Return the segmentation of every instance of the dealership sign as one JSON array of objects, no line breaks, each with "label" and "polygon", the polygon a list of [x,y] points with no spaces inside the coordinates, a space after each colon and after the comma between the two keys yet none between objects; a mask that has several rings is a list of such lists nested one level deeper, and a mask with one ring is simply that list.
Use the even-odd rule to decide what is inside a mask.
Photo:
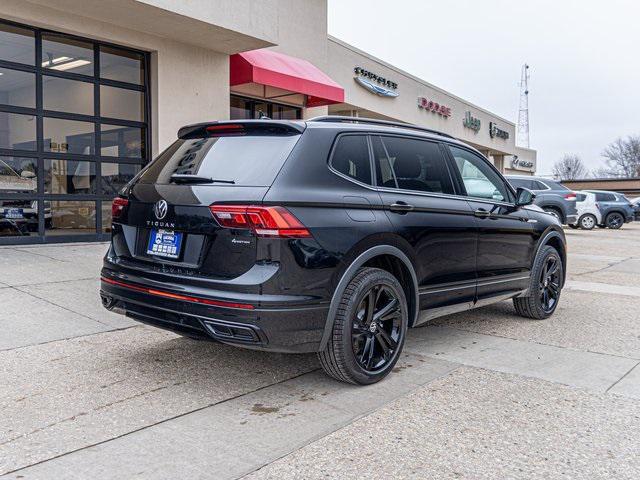
[{"label": "dealership sign", "polygon": [[480,130],[481,126],[481,120],[472,116],[470,111],[467,111],[463,120],[463,126],[472,130],[476,133]]},{"label": "dealership sign", "polygon": [[494,122],[490,122],[489,127],[489,133],[491,138],[501,138],[505,140],[509,139],[509,132],[498,127]]},{"label": "dealership sign", "polygon": [[516,155],[514,155],[511,161],[511,167],[514,169],[528,170],[533,169],[534,165],[534,162],[527,160],[521,159]]},{"label": "dealership sign", "polygon": [[439,103],[424,97],[418,97],[418,107],[425,110],[433,112],[445,117],[451,117],[451,108],[447,106],[439,104]]},{"label": "dealership sign", "polygon": [[395,98],[400,94],[394,90],[397,90],[398,85],[394,82],[360,67],[355,67],[354,71],[356,75],[354,79],[357,83],[374,94],[385,97],[390,97]]}]

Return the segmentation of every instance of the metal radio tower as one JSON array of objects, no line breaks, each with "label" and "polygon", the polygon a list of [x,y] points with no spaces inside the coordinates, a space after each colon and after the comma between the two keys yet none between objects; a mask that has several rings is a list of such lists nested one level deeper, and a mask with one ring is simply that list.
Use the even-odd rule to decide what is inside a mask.
[{"label": "metal radio tower", "polygon": [[524,64],[521,69],[520,92],[519,110],[518,114],[517,131],[517,144],[522,147],[529,148],[530,146],[529,129],[529,120],[528,97],[529,91],[528,87],[529,77],[529,64]]}]

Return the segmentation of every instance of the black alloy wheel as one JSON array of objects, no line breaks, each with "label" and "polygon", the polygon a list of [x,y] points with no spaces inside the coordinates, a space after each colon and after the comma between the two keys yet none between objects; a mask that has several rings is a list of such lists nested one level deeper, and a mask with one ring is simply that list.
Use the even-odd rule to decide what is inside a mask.
[{"label": "black alloy wheel", "polygon": [[529,286],[523,296],[514,297],[513,301],[516,312],[523,317],[539,320],[549,318],[554,312],[558,305],[564,281],[564,273],[562,260],[558,252],[554,247],[547,245],[540,249],[532,267]]},{"label": "black alloy wheel", "polygon": [[359,270],[344,290],[336,312],[331,335],[325,348],[318,353],[319,360],[326,373],[336,379],[344,382],[363,385],[371,384],[379,381],[392,371],[401,354],[408,325],[408,307],[404,289],[395,276],[386,270],[366,267]]},{"label": "black alloy wheel", "polygon": [[613,229],[617,229],[621,228],[624,223],[624,219],[622,215],[621,214],[616,212],[612,212],[606,217],[606,221],[605,224],[607,228]]},{"label": "black alloy wheel", "polygon": [[361,301],[353,317],[352,334],[352,348],[358,365],[369,374],[374,374],[384,368],[395,355],[402,332],[401,311],[400,302],[393,290],[383,284],[377,284],[372,286]]},{"label": "black alloy wheel", "polygon": [[556,255],[551,255],[546,258],[540,274],[539,289],[540,302],[542,309],[546,312],[553,312],[559,299],[560,291],[560,285],[561,279],[559,275],[560,271],[560,260]]}]

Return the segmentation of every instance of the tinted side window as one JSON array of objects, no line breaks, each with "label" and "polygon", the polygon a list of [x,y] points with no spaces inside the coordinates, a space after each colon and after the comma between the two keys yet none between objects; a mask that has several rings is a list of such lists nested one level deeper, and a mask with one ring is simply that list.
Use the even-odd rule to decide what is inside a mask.
[{"label": "tinted side window", "polygon": [[437,143],[422,140],[399,137],[381,137],[381,146],[374,143],[376,162],[376,170],[380,172],[378,179],[378,185],[390,188],[398,188],[408,190],[437,193],[454,194],[453,185],[445,160]]},{"label": "tinted side window", "polygon": [[474,154],[466,150],[457,147],[449,146],[457,167],[460,174],[468,196],[472,197],[489,199],[499,201],[511,201],[511,196],[506,186],[499,175],[481,158]]},{"label": "tinted side window", "polygon": [[605,193],[596,193],[596,200],[602,202],[608,202],[615,201],[615,196],[611,194]]},{"label": "tinted side window", "polygon": [[548,190],[548,187],[544,184],[541,182],[534,180],[533,182],[532,180],[533,188],[531,189],[536,190]]},{"label": "tinted side window", "polygon": [[339,172],[363,183],[371,184],[371,172],[367,139],[365,135],[344,135],[339,138],[331,160],[332,167]]},{"label": "tinted side window", "polygon": [[581,202],[585,201],[587,197],[587,195],[586,194],[578,193],[576,195],[576,201]]},{"label": "tinted side window", "polygon": [[525,188],[533,190],[535,187],[535,182],[534,182],[530,180],[522,179],[510,178],[508,180],[511,185],[516,188]]}]

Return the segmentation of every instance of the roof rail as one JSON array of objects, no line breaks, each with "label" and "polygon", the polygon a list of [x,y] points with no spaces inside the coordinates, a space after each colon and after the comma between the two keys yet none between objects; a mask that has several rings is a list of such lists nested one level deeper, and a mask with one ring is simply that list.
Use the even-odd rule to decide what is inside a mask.
[{"label": "roof rail", "polygon": [[318,116],[307,120],[307,122],[325,122],[348,123],[359,123],[368,124],[397,127],[421,131],[453,139],[456,138],[451,135],[435,130],[411,124],[393,121],[382,120],[362,117],[325,115],[323,116]]}]

